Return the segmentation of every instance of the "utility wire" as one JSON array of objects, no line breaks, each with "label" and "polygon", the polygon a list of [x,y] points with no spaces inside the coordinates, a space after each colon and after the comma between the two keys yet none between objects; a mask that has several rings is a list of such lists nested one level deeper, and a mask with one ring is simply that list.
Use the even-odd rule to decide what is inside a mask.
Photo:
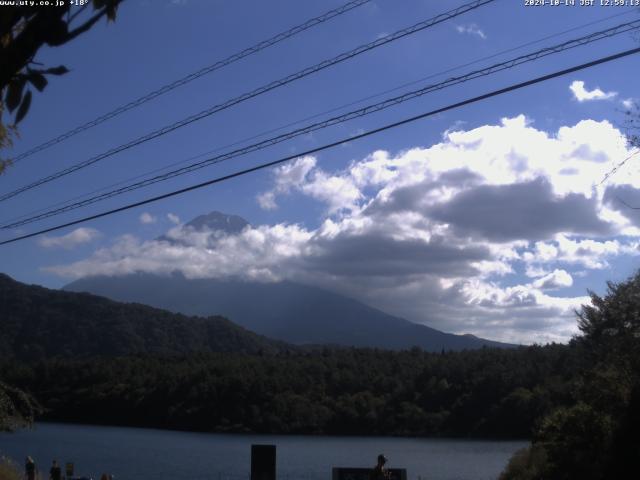
[{"label": "utility wire", "polygon": [[285,85],[379,47],[461,15],[496,0],[476,0],[459,7],[376,40],[304,69],[222,103],[185,118],[174,123],[151,132],[145,135],[76,164],[0,196],[0,201],[4,201],[24,192],[89,166],[113,155],[171,132],[250,99]]},{"label": "utility wire", "polygon": [[299,157],[316,153],[350,142],[370,136],[441,113],[485,100],[562,76],[629,56],[640,52],[640,47],[631,49],[575,66],[512,85],[430,111],[370,130],[366,132],[314,148],[298,154],[292,155],[216,178],[187,187],[132,203],[113,209],[79,219],[2,241],[0,245],[8,244],[78,224],[110,215],[198,189],[290,161]]},{"label": "utility wire", "polygon": [[285,129],[302,123],[364,102],[402,89],[445,74],[459,70],[465,67],[477,64],[529,46],[537,44],[549,39],[559,37],[568,33],[610,20],[624,15],[628,15],[635,12],[626,10],[600,19],[576,26],[499,52],[435,73],[359,99],[312,115],[262,132],[207,151],[166,165],[128,178],[54,204],[48,207],[37,209],[8,219],[2,223],[14,222],[46,211],[51,208],[69,204],[73,202],[107,190],[145,177],[197,159],[244,143]]},{"label": "utility wire", "polygon": [[623,160],[617,164],[610,170],[605,174],[603,178],[598,185],[599,186],[606,182],[609,178],[616,174],[629,160],[640,153],[640,148],[630,154]]},{"label": "utility wire", "polygon": [[635,210],[640,210],[640,206],[633,206],[629,204],[623,200],[618,197],[615,198],[622,204],[630,209]]},{"label": "utility wire", "polygon": [[478,78],[493,74],[564,51],[640,28],[640,20],[619,25],[602,31],[597,32],[550,47],[545,48],[456,77],[450,78],[440,83],[429,85],[419,89],[319,122],[219,155],[119,188],[70,204],[0,226],[0,230],[18,227],[73,210],[110,198],[182,175],[192,172],[196,170],[272,146],[302,135],[306,134],[357,118],[372,114],[432,92],[440,90]]},{"label": "utility wire", "polygon": [[303,23],[243,50],[227,57],[188,75],[165,85],[149,93],[96,118],[28,150],[10,160],[16,163],[32,155],[64,141],[80,133],[103,123],[127,111],[137,107],[151,100],[167,93],[194,80],[268,48],[300,33],[350,11],[367,3],[372,0],[352,0],[341,6],[316,17],[310,19]]}]

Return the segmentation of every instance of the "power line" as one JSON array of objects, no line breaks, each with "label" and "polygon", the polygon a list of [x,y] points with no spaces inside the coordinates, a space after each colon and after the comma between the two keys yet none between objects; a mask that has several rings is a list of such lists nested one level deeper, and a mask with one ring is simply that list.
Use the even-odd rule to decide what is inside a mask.
[{"label": "power line", "polygon": [[334,147],[379,133],[441,113],[507,93],[598,65],[606,63],[635,54],[640,53],[640,47],[621,52],[549,74],[515,84],[496,90],[415,116],[404,119],[363,133],[314,148],[298,154],[292,155],[216,178],[157,196],[149,198],[123,206],[35,232],[0,242],[1,246],[92,220],[107,216],[157,201],[175,196],[267,168],[304,156],[320,152]]},{"label": "power line", "polygon": [[74,165],[0,196],[0,201],[4,201],[24,192],[89,166],[99,161],[143,143],[159,137],[250,99],[285,85],[379,47],[461,15],[496,0],[476,0],[459,7],[376,40],[297,72],[222,103],[214,106],[169,125],[156,130],[138,138]]},{"label": "power line", "polygon": [[309,29],[350,11],[367,3],[372,0],[353,0],[341,6],[316,17],[310,19],[303,23],[259,43],[227,57],[188,75],[165,85],[151,92],[75,128],[32,148],[10,160],[16,163],[32,155],[64,141],[80,133],[103,123],[121,114],[169,92],[207,74],[227,66],[253,54],[257,53]]},{"label": "power line", "polygon": [[350,120],[372,114],[432,92],[437,91],[481,77],[493,74],[564,51],[640,28],[640,20],[632,22],[627,22],[605,30],[593,33],[502,62],[456,77],[452,77],[442,82],[426,86],[420,89],[416,90],[319,122],[219,155],[116,189],[86,199],[3,225],[0,229],[6,229],[18,227],[40,220],[64,213],[110,198],[182,175],[192,172],[196,170],[269,147],[300,136]]},{"label": "power line", "polygon": [[617,164],[610,170],[605,174],[603,178],[598,185],[599,186],[606,182],[609,178],[616,174],[629,160],[640,153],[640,149],[638,149],[627,156],[627,157]]},{"label": "power line", "polygon": [[640,206],[633,206],[629,204],[620,198],[618,197],[616,197],[617,200],[625,206],[633,210],[640,210]]},{"label": "power line", "polygon": [[479,63],[550,39],[622,16],[636,13],[630,10],[626,10],[597,20],[586,23],[512,47],[448,69],[435,73],[359,99],[294,121],[233,142],[181,160],[128,178],[54,204],[48,207],[38,209],[7,219],[4,223],[25,219],[46,211],[50,208],[69,204],[73,202],[121,185],[125,184],[168,169],[225,149],[230,148],[284,129],[364,102],[402,89],[445,74],[456,71],[468,66],[474,65]]}]

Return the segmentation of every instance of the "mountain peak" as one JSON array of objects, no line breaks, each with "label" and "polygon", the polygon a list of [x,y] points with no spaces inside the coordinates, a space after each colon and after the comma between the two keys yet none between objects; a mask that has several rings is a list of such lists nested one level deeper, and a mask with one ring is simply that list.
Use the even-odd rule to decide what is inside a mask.
[{"label": "mountain peak", "polygon": [[[181,231],[190,230],[194,230],[198,232],[208,231],[215,232],[221,232],[228,235],[234,235],[240,233],[246,227],[250,225],[244,218],[236,215],[230,215],[217,211],[213,211],[207,214],[199,215],[179,228]],[[169,234],[163,234],[156,239],[160,241],[168,242],[172,244],[181,244],[182,240],[175,238]]]},{"label": "mountain peak", "polygon": [[217,211],[213,211],[207,214],[200,215],[185,224],[185,227],[190,227],[198,231],[207,230],[213,230],[222,231],[228,234],[237,234],[250,224],[242,217],[235,215],[230,215]]}]

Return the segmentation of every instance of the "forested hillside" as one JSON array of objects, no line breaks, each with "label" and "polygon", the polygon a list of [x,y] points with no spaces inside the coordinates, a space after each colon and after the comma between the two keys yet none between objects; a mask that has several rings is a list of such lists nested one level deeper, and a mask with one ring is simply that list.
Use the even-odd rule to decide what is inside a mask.
[{"label": "forested hillside", "polygon": [[244,329],[221,317],[189,317],[138,304],[123,304],[92,295],[53,290],[17,282],[0,273],[0,357],[27,360],[62,357],[116,356],[147,353],[173,355],[194,352],[275,352],[288,347],[282,343],[270,340]]},{"label": "forested hillside", "polygon": [[86,361],[62,360],[45,361],[30,365],[6,363],[0,370],[2,378],[34,394],[48,411],[43,418],[79,422],[135,425],[206,431],[233,431],[240,432],[475,436],[498,437],[529,437],[538,418],[560,405],[570,403],[577,357],[573,348],[557,345],[510,350],[493,349],[435,354],[416,349],[400,352],[365,349],[345,349],[272,355],[202,354],[177,358],[155,357],[132,357]]}]

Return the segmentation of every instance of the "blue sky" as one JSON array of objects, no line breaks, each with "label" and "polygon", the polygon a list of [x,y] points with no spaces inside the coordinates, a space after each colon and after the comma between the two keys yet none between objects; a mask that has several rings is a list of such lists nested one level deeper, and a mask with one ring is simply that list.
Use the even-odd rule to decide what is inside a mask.
[{"label": "blue sky", "polygon": [[[80,275],[179,270],[190,276],[240,276],[259,281],[291,280],[314,284],[355,297],[391,313],[447,331],[525,343],[567,340],[575,331],[574,307],[585,301],[587,287],[602,293],[606,279],[622,280],[637,270],[640,220],[616,199],[640,200],[637,158],[632,159],[606,184],[596,187],[606,172],[632,152],[622,139],[625,105],[640,97],[636,80],[640,59],[637,55],[436,116],[272,169],[72,228],[0,247],[0,270],[21,281],[58,288]],[[2,203],[1,222],[186,159],[262,133],[429,76],[401,92],[640,17],[638,8],[593,6],[526,7],[521,1],[501,0],[271,92]],[[126,1],[113,24],[102,23],[70,45],[41,51],[36,60],[52,66],[64,63],[72,72],[51,80],[45,92],[36,95],[13,151],[17,154],[165,84],[342,4],[338,1]],[[457,1],[377,0],[198,80],[19,163],[0,178],[1,192],[9,191],[242,93],[462,4]],[[73,212],[2,234],[3,239],[70,220],[297,152],[536,76],[637,46],[639,37],[626,34],[422,97],[397,107]],[[201,237],[180,227],[185,221],[213,210],[243,216],[254,226],[238,238]],[[444,75],[435,74],[591,22],[597,23]],[[188,239],[184,251],[171,251],[152,239],[169,230]]]}]

